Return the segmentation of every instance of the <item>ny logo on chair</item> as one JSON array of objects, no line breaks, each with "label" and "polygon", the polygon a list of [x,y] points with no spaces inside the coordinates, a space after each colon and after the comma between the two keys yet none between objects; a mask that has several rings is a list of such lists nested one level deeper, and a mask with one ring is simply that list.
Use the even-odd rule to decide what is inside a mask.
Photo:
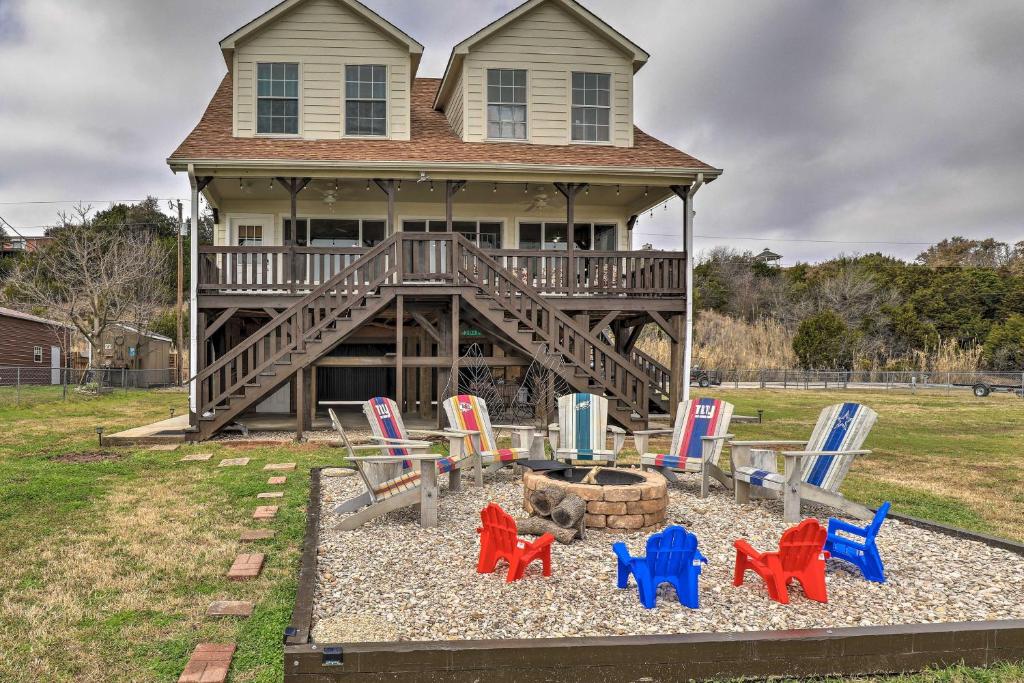
[{"label": "ny logo on chair", "polygon": [[[872,451],[860,449],[877,420],[877,413],[866,406],[849,402],[831,406],[822,410],[810,439],[806,441],[730,441],[735,487],[735,498],[738,503],[748,503],[752,486],[783,494],[785,521],[794,523],[800,519],[800,504],[803,499],[835,508],[850,516],[867,520],[874,514],[864,506],[845,499],[838,491],[856,456],[867,455]],[[752,451],[772,451],[780,446],[804,446],[803,450],[782,450],[785,461],[785,471],[782,475],[775,470],[775,457],[767,453],[770,459],[759,466],[754,464]]]},{"label": "ny logo on chair", "polygon": [[[469,395],[457,395],[444,401],[444,409],[453,432],[460,432],[465,434],[464,450],[468,453],[474,453],[482,459],[491,463],[485,471],[494,472],[502,467],[512,465],[518,460],[528,457],[534,431],[534,427],[514,425],[492,425],[486,403],[482,398]],[[507,430],[513,433],[513,448],[499,448],[495,430]]]},{"label": "ny logo on chair", "polygon": [[[633,433],[637,451],[641,454],[641,465],[643,469],[655,469],[671,481],[678,481],[675,472],[696,472],[701,474],[701,497],[708,496],[709,478],[713,477],[729,489],[733,488],[732,481],[718,465],[725,441],[734,437],[727,433],[734,409],[732,404],[717,399],[703,398],[681,402],[678,407],[674,429],[642,430]],[[648,451],[648,440],[651,436],[672,433],[672,442],[668,453],[654,453]]]},{"label": "ny logo on chair", "polygon": [[490,502],[480,513],[482,526],[476,530],[480,537],[481,545],[477,568],[477,573],[494,573],[499,559],[505,559],[509,565],[506,581],[511,582],[523,578],[527,566],[536,559],[542,560],[543,576],[551,576],[551,544],[554,540],[554,536],[548,532],[532,542],[519,538],[515,520],[499,506]]},{"label": "ny logo on chair", "polygon": [[[577,393],[559,397],[558,402],[559,423],[549,425],[549,440],[556,460],[592,460],[609,462],[614,465],[616,459],[624,444],[626,434],[624,430],[616,426],[608,424],[608,400],[604,397],[581,393]],[[613,438],[613,445],[611,449],[606,448],[609,433]]]},{"label": "ny logo on chair", "polygon": [[734,586],[742,585],[746,570],[752,570],[764,579],[770,599],[785,604],[789,603],[788,586],[795,578],[800,583],[807,598],[824,603],[828,601],[825,578],[825,561],[829,554],[823,550],[827,532],[816,519],[808,519],[783,533],[777,552],[759,553],[744,539],[733,542],[737,552],[734,576]]},{"label": "ny logo on chair", "polygon": [[707,563],[707,559],[697,549],[698,539],[682,527],[673,525],[648,538],[645,557],[631,557],[625,543],[619,542],[612,545],[617,558],[617,588],[626,589],[630,573],[636,578],[640,600],[644,608],[655,608],[658,588],[662,583],[670,583],[675,587],[680,603],[694,609],[699,608],[698,578],[702,571],[702,563]]}]

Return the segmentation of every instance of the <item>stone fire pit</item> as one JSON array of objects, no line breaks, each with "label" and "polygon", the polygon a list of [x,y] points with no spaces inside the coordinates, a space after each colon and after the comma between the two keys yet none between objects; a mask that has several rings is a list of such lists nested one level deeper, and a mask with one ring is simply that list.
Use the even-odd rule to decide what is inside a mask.
[{"label": "stone fire pit", "polygon": [[524,509],[530,514],[534,512],[528,498],[533,491],[552,486],[566,489],[568,493],[577,495],[587,501],[587,511],[584,518],[586,527],[596,529],[614,529],[652,531],[662,526],[667,516],[668,496],[667,481],[660,473],[635,469],[601,469],[597,475],[597,484],[580,484],[592,468],[574,467],[564,470],[541,472],[525,472],[523,476]]}]

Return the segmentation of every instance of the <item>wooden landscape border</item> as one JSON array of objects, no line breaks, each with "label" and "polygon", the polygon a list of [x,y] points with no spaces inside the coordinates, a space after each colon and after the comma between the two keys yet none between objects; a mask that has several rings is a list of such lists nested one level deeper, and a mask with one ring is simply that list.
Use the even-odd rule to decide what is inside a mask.
[{"label": "wooden landscape border", "polygon": [[[316,644],[310,637],[316,576],[321,470],[311,470],[310,495],[297,598],[284,646],[284,679],[286,683],[323,683],[403,681],[458,683],[536,680],[553,681],[663,681],[870,674],[903,672],[954,665],[987,666],[1002,662],[1024,660],[1024,620],[1015,620],[754,632],[569,638]],[[1024,556],[1024,545],[932,522],[893,514],[900,521],[965,539],[986,543]]]}]

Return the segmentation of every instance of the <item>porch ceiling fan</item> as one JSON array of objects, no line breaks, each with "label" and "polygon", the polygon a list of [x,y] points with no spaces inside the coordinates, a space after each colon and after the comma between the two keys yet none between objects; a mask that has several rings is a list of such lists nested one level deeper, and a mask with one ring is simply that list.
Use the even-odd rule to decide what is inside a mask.
[{"label": "porch ceiling fan", "polygon": [[550,194],[544,189],[540,189],[533,197],[531,202],[527,206],[525,210],[528,212],[545,209],[549,207]]},{"label": "porch ceiling fan", "polygon": [[343,195],[347,195],[351,193],[353,188],[347,185],[342,184],[337,181],[328,181],[321,186],[320,184],[312,184],[311,188],[321,194],[323,202],[333,211],[334,205],[340,200]]}]

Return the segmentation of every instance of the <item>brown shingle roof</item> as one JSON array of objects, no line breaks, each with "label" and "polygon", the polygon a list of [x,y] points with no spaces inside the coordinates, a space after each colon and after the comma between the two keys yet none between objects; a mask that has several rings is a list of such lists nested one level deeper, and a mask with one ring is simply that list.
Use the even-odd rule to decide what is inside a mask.
[{"label": "brown shingle roof", "polygon": [[633,148],[584,145],[557,146],[514,143],[464,143],[452,130],[444,114],[433,109],[432,104],[441,79],[420,77],[413,82],[411,115],[412,133],[410,141],[349,139],[311,140],[234,137],[232,133],[232,82],[230,74],[225,76],[198,125],[172,155],[168,162],[204,160],[251,160],[369,162],[418,162],[482,164],[532,164],[536,165],[682,169],[715,172],[714,168],[636,129]]}]

